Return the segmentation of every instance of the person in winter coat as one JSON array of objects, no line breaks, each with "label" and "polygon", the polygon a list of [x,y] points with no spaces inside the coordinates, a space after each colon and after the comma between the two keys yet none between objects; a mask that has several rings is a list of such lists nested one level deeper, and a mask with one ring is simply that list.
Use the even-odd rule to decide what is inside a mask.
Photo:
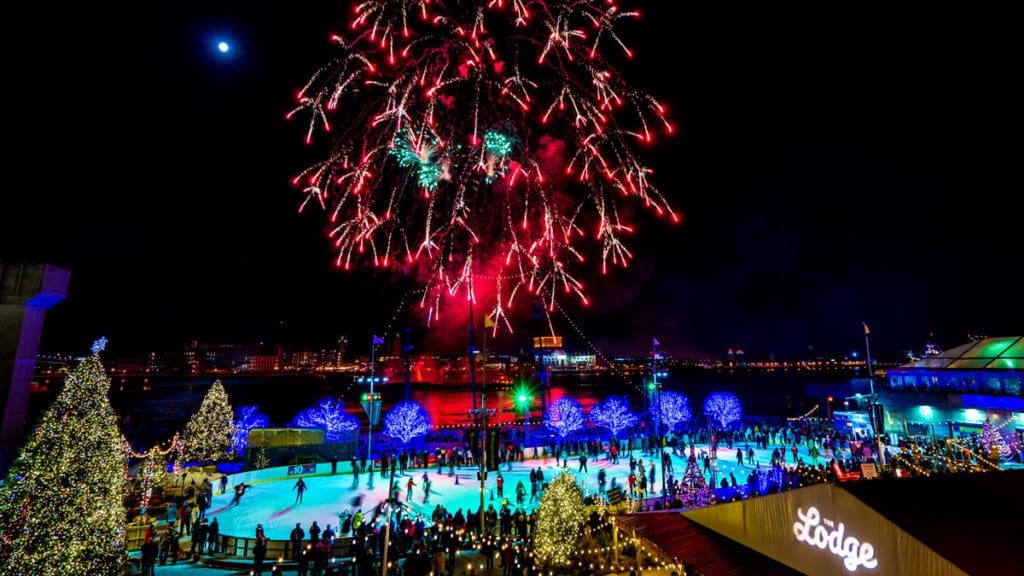
[{"label": "person in winter coat", "polygon": [[153,539],[147,537],[141,548],[141,560],[142,576],[155,576],[155,566],[159,552],[159,547]]},{"label": "person in winter coat", "polygon": [[215,553],[220,551],[218,538],[219,536],[219,523],[217,518],[214,518],[210,525],[209,525],[207,537],[209,554]]},{"label": "person in winter coat", "polygon": [[257,539],[257,540],[253,548],[253,555],[254,563],[253,572],[255,576],[262,576],[263,565],[266,555],[266,539]]},{"label": "person in winter coat", "polygon": [[204,553],[206,546],[206,539],[209,527],[206,519],[203,519],[195,528],[191,536],[192,546],[191,550],[194,556],[198,557],[200,554]]},{"label": "person in winter coat", "polygon": [[290,534],[290,540],[292,548],[292,555],[293,559],[297,559],[302,549],[302,542],[305,537],[305,533],[300,523],[296,523],[295,527]]}]

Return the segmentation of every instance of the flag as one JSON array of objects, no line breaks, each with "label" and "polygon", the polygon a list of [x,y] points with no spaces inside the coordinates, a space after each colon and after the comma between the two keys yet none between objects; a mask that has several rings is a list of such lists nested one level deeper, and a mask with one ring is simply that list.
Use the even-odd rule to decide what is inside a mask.
[{"label": "flag", "polygon": [[862,322],[864,329],[864,333],[866,336],[870,334],[870,330],[867,324]]},{"label": "flag", "polygon": [[654,347],[656,347],[660,346],[660,342],[655,338],[652,338],[652,343]]},{"label": "flag", "polygon": [[484,317],[484,327],[487,328],[493,328],[496,326],[494,321],[489,315]]},{"label": "flag", "polygon": [[380,345],[384,344],[384,339],[376,335],[373,335],[373,345]]}]

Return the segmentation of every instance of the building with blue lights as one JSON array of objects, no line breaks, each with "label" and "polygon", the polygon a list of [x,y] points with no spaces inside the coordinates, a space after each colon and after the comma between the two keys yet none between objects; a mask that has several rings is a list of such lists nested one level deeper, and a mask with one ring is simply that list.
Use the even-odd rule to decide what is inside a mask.
[{"label": "building with blue lights", "polygon": [[983,338],[920,360],[916,360],[887,372],[888,392],[883,392],[879,398],[886,411],[886,430],[907,435],[956,438],[980,433],[987,418],[1012,442],[1019,443],[1024,434],[1024,336]]}]

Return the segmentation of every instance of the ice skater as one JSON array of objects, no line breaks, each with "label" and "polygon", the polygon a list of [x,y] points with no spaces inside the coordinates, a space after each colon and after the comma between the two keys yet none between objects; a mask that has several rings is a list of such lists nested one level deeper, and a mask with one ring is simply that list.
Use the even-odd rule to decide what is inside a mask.
[{"label": "ice skater", "polygon": [[411,502],[413,498],[413,490],[416,484],[411,476],[407,483],[407,499],[406,497],[407,502]]},{"label": "ice skater", "polygon": [[301,475],[293,487],[293,491],[297,491],[296,498],[294,504],[301,504],[303,500],[303,495],[307,488],[307,487]]},{"label": "ice skater", "polygon": [[228,506],[236,506],[240,504],[240,500],[243,495],[248,487],[245,483],[241,483],[236,485],[234,489],[235,492],[232,501]]},{"label": "ice skater", "polygon": [[423,502],[424,504],[428,504],[430,495],[431,486],[431,482],[426,472],[423,475],[422,479],[423,493],[424,491]]}]

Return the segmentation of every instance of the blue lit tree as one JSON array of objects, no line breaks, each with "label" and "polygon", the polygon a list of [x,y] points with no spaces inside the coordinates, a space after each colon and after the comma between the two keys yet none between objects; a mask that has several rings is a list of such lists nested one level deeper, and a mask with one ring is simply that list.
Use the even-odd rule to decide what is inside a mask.
[{"label": "blue lit tree", "polygon": [[589,415],[590,419],[596,426],[607,429],[616,440],[620,433],[636,425],[638,420],[636,415],[629,410],[629,404],[627,398],[609,397],[603,402],[594,406],[591,410]]},{"label": "blue lit tree", "polygon": [[312,428],[325,430],[327,441],[339,441],[345,438],[346,433],[358,430],[359,426],[359,419],[347,413],[344,402],[338,399],[321,399],[317,404],[300,412],[292,422],[292,426],[300,428]]},{"label": "blue lit tree", "polygon": [[234,452],[240,456],[244,455],[250,432],[253,428],[265,428],[269,426],[269,417],[259,411],[259,407],[255,405],[240,406],[236,411],[235,429],[235,433],[232,439],[232,448]]},{"label": "blue lit tree", "polygon": [[422,405],[413,401],[406,401],[398,404],[387,413],[384,418],[384,434],[401,441],[403,444],[407,444],[412,440],[427,433],[432,427],[431,417]]},{"label": "blue lit tree", "polygon": [[692,419],[692,413],[689,404],[688,398],[684,395],[677,392],[669,391],[665,391],[660,394],[659,406],[660,410],[660,419],[665,431],[673,432],[677,430],[680,425]]},{"label": "blue lit tree", "polygon": [[563,439],[575,432],[583,428],[584,422],[583,410],[579,402],[572,398],[565,396],[560,398],[550,405],[544,417],[544,425]]},{"label": "blue lit tree", "polygon": [[707,397],[703,405],[704,414],[707,418],[710,424],[720,430],[724,430],[739,422],[742,417],[742,410],[740,401],[734,394],[727,392],[715,392]]}]

